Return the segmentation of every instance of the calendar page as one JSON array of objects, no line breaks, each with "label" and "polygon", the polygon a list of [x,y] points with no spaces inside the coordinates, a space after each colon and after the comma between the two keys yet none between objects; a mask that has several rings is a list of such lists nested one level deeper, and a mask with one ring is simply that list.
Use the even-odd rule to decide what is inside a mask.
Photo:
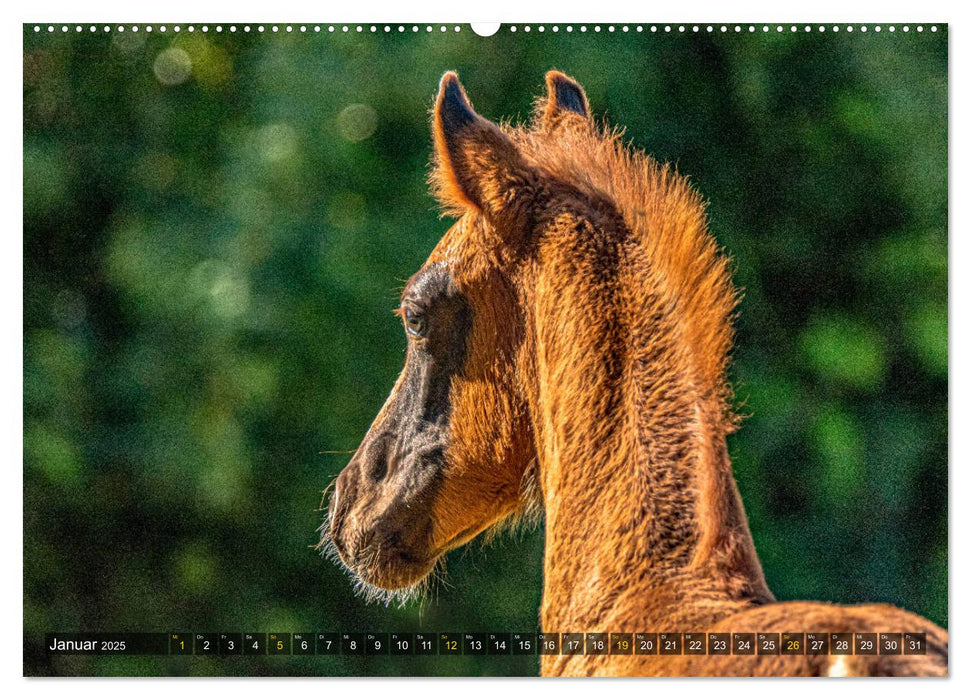
[{"label": "calendar page", "polygon": [[936,676],[948,675],[948,26],[944,23],[237,23],[74,23],[23,25],[23,674],[31,676]]}]

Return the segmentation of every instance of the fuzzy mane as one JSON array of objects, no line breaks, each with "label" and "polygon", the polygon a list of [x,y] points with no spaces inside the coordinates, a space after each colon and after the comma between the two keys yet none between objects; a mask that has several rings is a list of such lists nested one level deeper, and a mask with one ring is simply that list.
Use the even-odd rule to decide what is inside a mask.
[{"label": "fuzzy mane", "polygon": [[671,308],[676,308],[699,390],[716,403],[723,428],[731,432],[737,421],[731,407],[732,393],[726,374],[733,337],[733,319],[739,296],[730,279],[729,261],[707,229],[704,200],[671,165],[661,165],[642,151],[624,143],[622,132],[578,118],[559,122],[554,129],[506,128],[527,161],[547,176],[568,183],[586,195],[612,200],[627,226],[642,245],[659,277],[657,281]]}]

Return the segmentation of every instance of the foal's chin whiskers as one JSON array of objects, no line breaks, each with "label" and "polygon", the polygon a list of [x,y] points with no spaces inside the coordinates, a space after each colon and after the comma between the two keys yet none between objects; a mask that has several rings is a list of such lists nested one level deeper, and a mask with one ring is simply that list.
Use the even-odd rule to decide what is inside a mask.
[{"label": "foal's chin whiskers", "polygon": [[331,534],[331,519],[329,511],[326,505],[329,494],[335,488],[337,479],[336,476],[325,488],[322,492],[321,502],[318,512],[324,512],[323,520],[317,531],[320,535],[318,543],[312,547],[326,558],[336,563],[342,564],[335,544]]},{"label": "foal's chin whiskers", "polygon": [[318,510],[326,513],[325,522],[329,525],[329,514],[325,505],[329,494],[335,488],[338,477],[334,477],[323,490],[320,506]]}]

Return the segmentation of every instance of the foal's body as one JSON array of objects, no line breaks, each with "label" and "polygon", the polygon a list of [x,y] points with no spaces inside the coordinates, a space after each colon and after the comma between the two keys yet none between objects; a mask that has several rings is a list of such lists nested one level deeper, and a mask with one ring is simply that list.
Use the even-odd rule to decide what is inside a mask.
[{"label": "foal's body", "polygon": [[542,629],[557,632],[927,632],[927,656],[542,656],[545,675],[906,675],[946,673],[947,633],[917,616],[886,605],[843,607],[818,603],[776,603],[765,582],[727,456],[726,436],[734,427],[726,374],[735,296],[724,258],[707,232],[701,199],[678,175],[602,133],[590,119],[586,97],[573,80],[554,72],[533,128],[501,130],[475,113],[453,74],[444,76],[435,109],[436,190],[446,209],[460,216],[404,291],[401,314],[411,338],[405,370],[354,459],[340,476],[330,507],[330,537],[341,559],[371,590],[403,590],[421,580],[441,555],[515,513],[540,506],[546,522]]}]

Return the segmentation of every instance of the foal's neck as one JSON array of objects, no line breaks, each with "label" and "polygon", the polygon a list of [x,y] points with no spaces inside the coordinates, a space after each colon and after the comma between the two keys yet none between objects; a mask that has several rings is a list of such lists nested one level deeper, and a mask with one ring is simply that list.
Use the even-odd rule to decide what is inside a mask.
[{"label": "foal's neck", "polygon": [[757,557],[727,455],[725,423],[716,388],[700,385],[690,347],[686,348],[683,321],[661,289],[632,276],[628,250],[603,245],[596,258],[615,257],[593,278],[564,275],[562,270],[536,273],[533,315],[537,384],[532,405],[545,510],[546,543],[542,623],[547,631],[598,630],[612,623],[646,629],[706,622],[748,606],[772,600]]}]

